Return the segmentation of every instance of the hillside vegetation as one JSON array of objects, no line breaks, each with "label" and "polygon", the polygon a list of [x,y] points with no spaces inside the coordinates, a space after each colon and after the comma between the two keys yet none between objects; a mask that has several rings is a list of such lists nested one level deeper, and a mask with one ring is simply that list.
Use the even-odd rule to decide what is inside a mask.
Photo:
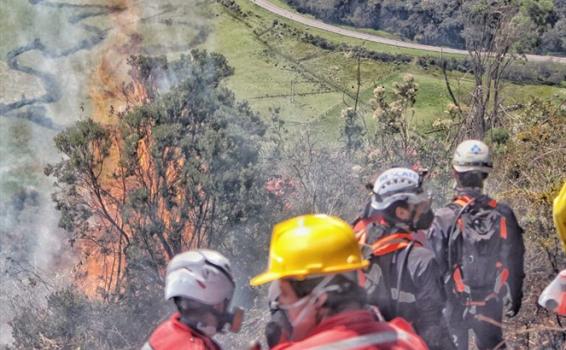
[{"label": "hillside vegetation", "polygon": [[[406,1],[384,0],[283,0],[301,12],[309,13],[326,21],[351,25],[357,27],[377,29],[396,34],[406,39],[416,41],[420,43],[458,48],[465,48],[465,35],[464,30],[468,7],[472,2],[445,0],[430,0],[426,1],[412,0]],[[529,45],[528,51],[538,53],[566,54],[566,2],[559,0],[522,0],[513,2],[520,6],[522,21],[528,21],[533,30],[528,37],[524,38]],[[494,1],[482,1],[488,5]]]},{"label": "hillside vegetation", "polygon": [[[215,21],[215,30],[205,45],[209,49],[224,54],[235,69],[234,75],[228,79],[227,85],[234,91],[237,97],[248,100],[252,107],[266,116],[271,108],[279,108],[280,117],[289,123],[289,127],[312,128],[316,135],[324,135],[325,140],[336,140],[340,133],[340,116],[342,109],[353,106],[357,88],[357,58],[351,53],[361,47],[371,52],[379,53],[375,58],[371,55],[361,59],[360,70],[361,81],[360,94],[361,108],[368,111],[373,89],[377,86],[389,87],[408,73],[412,74],[421,88],[416,95],[415,117],[426,131],[434,119],[445,115],[446,106],[450,101],[442,73],[438,66],[425,64],[431,60],[439,60],[440,55],[422,51],[405,49],[349,38],[300,25],[281,18],[246,1],[227,1],[235,6],[221,8]],[[565,92],[557,86],[506,83],[503,92],[505,103],[512,106],[534,95],[543,98],[566,98]],[[473,79],[469,74],[453,71],[448,74],[456,80],[456,93],[463,96],[469,94],[473,85]],[[564,67],[557,66],[559,77],[564,76]],[[421,57],[424,64],[415,63]]]}]

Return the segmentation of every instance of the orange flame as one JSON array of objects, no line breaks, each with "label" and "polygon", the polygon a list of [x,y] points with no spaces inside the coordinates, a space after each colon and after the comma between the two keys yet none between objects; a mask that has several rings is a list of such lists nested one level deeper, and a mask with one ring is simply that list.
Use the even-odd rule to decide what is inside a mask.
[{"label": "orange flame", "polygon": [[[136,71],[131,71],[127,61],[129,57],[140,53],[142,38],[136,29],[140,18],[138,9],[133,6],[134,0],[119,0],[112,3],[128,9],[112,16],[114,25],[105,44],[102,57],[91,78],[90,93],[94,121],[110,125],[114,122],[112,115],[119,114],[149,101],[150,97],[144,85]],[[76,281],[81,289],[89,296],[99,296],[101,291],[105,293],[119,292],[116,287],[123,274],[126,263],[122,250],[124,243],[122,239],[117,237],[116,232],[111,233],[103,219],[92,223],[90,235],[94,234],[99,242],[83,240],[79,243],[79,249],[83,254],[84,260],[77,270]],[[166,203],[171,201],[181,203],[185,200],[183,190],[177,191],[175,197],[167,200],[160,199],[157,182],[151,182],[146,195],[158,197],[157,214],[164,224],[163,235],[168,239],[168,233],[173,232],[176,225],[182,220],[185,225],[180,233],[185,242],[190,242],[195,230],[194,226],[186,223],[185,214],[176,206],[171,206]],[[146,136],[137,144],[137,168],[149,178],[157,178],[156,165],[150,150],[152,146],[151,126],[147,125]],[[123,198],[127,195],[125,187],[129,190],[144,187],[134,178],[125,179],[126,184],[119,184],[113,176],[106,176],[104,182],[105,187],[109,188],[112,196],[116,198]],[[178,161],[168,163],[165,172],[165,180],[170,184],[177,184],[185,162],[180,156]],[[109,159],[102,174],[111,175],[118,167],[121,144],[114,144]],[[123,226],[126,235],[131,239],[136,232],[130,232],[128,224],[121,222],[116,203],[104,203],[108,213],[118,224]],[[172,148],[165,151],[178,156],[178,150]],[[144,220],[132,216],[129,220]]]},{"label": "orange flame", "polygon": [[[113,124],[111,116],[124,111],[133,106],[142,104],[148,100],[148,96],[141,82],[131,80],[128,73],[130,68],[127,62],[128,57],[140,53],[142,38],[138,31],[138,25],[140,18],[140,9],[136,7],[133,0],[108,0],[108,5],[124,9],[125,10],[109,14],[113,29],[109,31],[108,36],[101,49],[102,55],[90,79],[89,93],[92,106],[92,117],[95,121],[107,124]],[[84,240],[80,242],[78,248],[85,258],[77,269],[76,280],[79,285],[86,294],[93,297],[100,295],[99,291],[110,291],[123,271],[125,260],[121,253],[122,241],[116,242],[115,237],[105,237],[107,229],[103,224],[95,222],[92,227],[97,230],[95,236],[103,242],[107,242],[108,248],[96,242]],[[118,160],[118,151],[116,147],[111,150],[110,160],[103,172],[110,175]],[[108,210],[112,216],[117,217],[116,213],[117,207],[107,203]]]}]

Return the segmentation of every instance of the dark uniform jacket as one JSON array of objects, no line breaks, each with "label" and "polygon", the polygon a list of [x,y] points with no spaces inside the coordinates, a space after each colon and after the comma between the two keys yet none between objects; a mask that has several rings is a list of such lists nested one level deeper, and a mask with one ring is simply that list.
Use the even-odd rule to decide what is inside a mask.
[{"label": "dark uniform jacket", "polygon": [[[396,317],[401,317],[407,320],[412,324],[416,331],[427,343],[431,349],[448,349],[452,347],[445,322],[442,316],[442,311],[445,301],[439,269],[432,252],[413,239],[413,234],[395,232],[395,229],[390,229],[372,245],[379,248],[370,256],[370,266],[366,275],[366,288],[368,292],[368,302],[378,307],[386,320],[390,320]],[[390,241],[384,245],[379,242]],[[395,237],[399,239],[390,240]]]}]

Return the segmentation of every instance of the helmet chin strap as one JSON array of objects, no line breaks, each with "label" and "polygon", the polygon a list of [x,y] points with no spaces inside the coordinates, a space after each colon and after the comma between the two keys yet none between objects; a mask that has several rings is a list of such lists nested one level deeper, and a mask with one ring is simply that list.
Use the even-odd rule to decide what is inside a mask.
[{"label": "helmet chin strap", "polygon": [[329,286],[326,285],[333,279],[333,275],[328,276],[324,277],[322,281],[307,295],[293,303],[288,305],[280,305],[279,308],[283,310],[295,309],[301,307],[302,307],[300,312],[295,319],[289,322],[293,329],[300,324],[307,315],[311,306],[316,302],[318,297],[322,294],[326,292],[338,290],[341,288],[337,285]]},{"label": "helmet chin strap", "polygon": [[294,309],[302,306],[308,302],[310,298],[315,299],[319,296],[324,292],[331,290],[335,290],[336,289],[331,287],[339,287],[337,286],[331,286],[326,289],[326,285],[331,281],[334,276],[332,275],[328,275],[321,280],[313,289],[309,294],[291,304],[285,305],[279,305],[279,309],[285,310]]}]

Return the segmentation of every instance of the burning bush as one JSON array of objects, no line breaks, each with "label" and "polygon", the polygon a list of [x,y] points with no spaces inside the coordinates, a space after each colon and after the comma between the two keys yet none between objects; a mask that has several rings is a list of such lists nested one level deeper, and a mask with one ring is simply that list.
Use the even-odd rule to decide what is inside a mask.
[{"label": "burning bush", "polygon": [[[53,197],[61,214],[60,225],[72,234],[71,244],[78,248],[81,258],[76,270],[76,284],[81,291],[56,293],[49,300],[64,306],[45,310],[25,310],[13,322],[15,345],[25,347],[31,344],[97,344],[102,347],[119,348],[136,346],[144,341],[145,332],[162,316],[160,305],[155,304],[162,296],[163,270],[168,260],[177,253],[195,247],[212,247],[232,256],[241,255],[243,262],[236,261],[236,270],[247,276],[259,268],[245,256],[254,256],[267,249],[269,229],[273,221],[267,213],[277,212],[275,203],[278,199],[268,194],[260,154],[261,140],[266,130],[265,123],[244,103],[238,103],[230,91],[220,85],[220,81],[233,72],[222,55],[194,51],[174,63],[162,58],[134,57],[130,59],[132,83],[124,86],[125,94],[137,95],[129,100],[145,103],[138,106],[131,104],[122,112],[112,116],[114,123],[103,125],[90,119],[78,122],[58,135],[55,140],[57,149],[64,155],[63,161],[46,167],[46,174],[55,177],[57,190]],[[136,332],[129,332],[127,326],[117,326],[125,339],[118,339],[111,344],[99,343],[100,332],[63,334],[50,326],[53,318],[65,318],[78,305],[99,314],[96,318],[107,317],[98,309],[112,307],[125,318],[138,314],[143,327],[136,326]],[[72,322],[80,329],[91,317],[83,317]],[[33,326],[23,320],[31,314],[39,316]],[[79,337],[94,337],[86,343]],[[47,328],[39,332],[33,331],[33,327]],[[154,312],[132,312],[136,309]],[[81,292],[95,299],[86,299]]]}]

